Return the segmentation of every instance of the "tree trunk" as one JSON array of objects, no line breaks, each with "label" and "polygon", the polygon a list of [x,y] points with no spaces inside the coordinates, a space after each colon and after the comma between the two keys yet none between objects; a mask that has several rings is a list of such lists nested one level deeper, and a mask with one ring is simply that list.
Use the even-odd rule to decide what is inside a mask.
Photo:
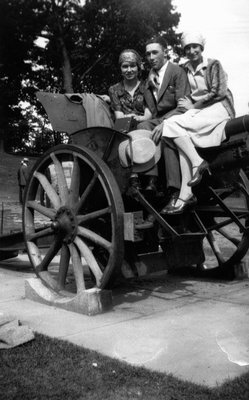
[{"label": "tree trunk", "polygon": [[[58,32],[58,42],[61,50],[62,58],[62,67],[63,85],[64,91],[67,93],[73,93],[72,76],[71,66],[69,54],[64,40],[64,35],[62,26],[60,22],[60,18],[59,17],[60,13],[56,13],[59,7],[55,0],[52,0],[52,9],[54,14]],[[61,8],[65,7],[67,2],[64,0],[61,4]]]},{"label": "tree trunk", "polygon": [[0,153],[1,153],[5,152],[4,145],[4,140],[3,129],[0,129]]},{"label": "tree trunk", "polygon": [[4,151],[4,140],[0,138],[0,153],[3,153]]},{"label": "tree trunk", "polygon": [[64,90],[67,93],[73,93],[72,75],[70,59],[68,53],[67,49],[65,45],[64,41],[62,37],[60,37],[59,40],[61,48],[63,60],[62,65],[63,84]]}]

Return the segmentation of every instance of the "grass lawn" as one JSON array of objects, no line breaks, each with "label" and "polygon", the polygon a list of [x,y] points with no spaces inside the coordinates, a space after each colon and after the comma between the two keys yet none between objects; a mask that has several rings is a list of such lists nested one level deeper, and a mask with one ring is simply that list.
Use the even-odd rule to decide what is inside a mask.
[{"label": "grass lawn", "polygon": [[150,371],[140,367],[135,367],[74,345],[64,341],[56,340],[37,334],[34,340],[25,344],[9,350],[0,350],[0,400],[17,400],[21,399],[28,400],[50,399],[67,400],[94,399],[105,400],[126,400],[130,399],[155,400],[212,400],[216,399],[245,400],[249,399],[249,372],[241,377],[228,382],[217,388],[209,388],[177,379],[170,375]]}]

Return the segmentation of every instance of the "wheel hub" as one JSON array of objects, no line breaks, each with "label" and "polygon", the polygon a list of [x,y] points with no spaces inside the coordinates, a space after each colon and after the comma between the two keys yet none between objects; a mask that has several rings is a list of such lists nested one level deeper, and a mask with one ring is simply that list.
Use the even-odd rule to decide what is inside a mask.
[{"label": "wheel hub", "polygon": [[78,227],[77,221],[74,214],[70,208],[65,206],[62,206],[57,212],[55,218],[51,224],[51,227],[55,234],[63,236],[62,237],[64,242],[68,244],[73,242],[77,232],[77,225]]}]

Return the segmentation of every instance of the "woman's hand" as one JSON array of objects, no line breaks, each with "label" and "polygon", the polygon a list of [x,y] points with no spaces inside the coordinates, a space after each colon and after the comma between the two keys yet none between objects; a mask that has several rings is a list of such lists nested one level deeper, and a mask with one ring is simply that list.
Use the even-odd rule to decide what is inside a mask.
[{"label": "woman's hand", "polygon": [[124,117],[134,117],[136,120],[137,115],[133,113],[129,113],[131,114],[124,114]]},{"label": "woman's hand", "polygon": [[99,95],[97,96],[103,99],[103,100],[109,104],[111,103],[110,97],[107,95]]},{"label": "woman's hand", "polygon": [[163,131],[163,121],[162,123],[156,126],[152,132],[152,139],[156,145],[158,144],[161,138]]},{"label": "woman's hand", "polygon": [[186,111],[190,109],[194,108],[194,104],[192,102],[189,98],[185,96],[184,98],[180,98],[178,101],[178,108],[182,109]]},{"label": "woman's hand", "polygon": [[144,116],[142,116],[134,115],[134,119],[138,122],[141,122],[146,120],[147,118]]}]

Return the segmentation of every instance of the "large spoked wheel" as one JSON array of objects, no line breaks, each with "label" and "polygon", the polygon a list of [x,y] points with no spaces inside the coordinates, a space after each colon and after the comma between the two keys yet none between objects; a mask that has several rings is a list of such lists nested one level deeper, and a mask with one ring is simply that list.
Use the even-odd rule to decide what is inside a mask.
[{"label": "large spoked wheel", "polygon": [[207,235],[203,242],[203,248],[205,255],[204,269],[214,272],[231,275],[233,272],[234,265],[240,262],[247,252],[249,245],[249,182],[245,173],[241,170],[237,176],[237,179],[233,180],[228,186],[218,189],[211,189],[211,196],[208,205],[201,205],[197,208],[197,212],[207,231]]},{"label": "large spoked wheel", "polygon": [[59,145],[47,152],[37,163],[34,167],[27,188],[23,209],[23,230],[28,254],[32,265],[38,277],[42,280],[44,284],[62,295],[71,297],[83,290],[93,287],[104,288],[111,285],[122,264],[124,251],[123,246],[123,203],[118,186],[110,170],[105,163],[90,150],[72,145]]}]

